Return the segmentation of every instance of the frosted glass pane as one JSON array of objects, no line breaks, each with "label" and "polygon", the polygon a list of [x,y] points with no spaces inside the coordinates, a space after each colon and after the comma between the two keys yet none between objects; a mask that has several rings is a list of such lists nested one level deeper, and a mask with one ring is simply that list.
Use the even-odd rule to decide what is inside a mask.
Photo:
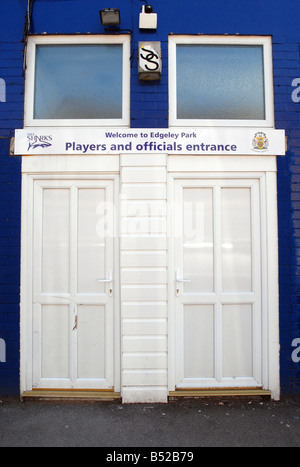
[{"label": "frosted glass pane", "polygon": [[177,119],[230,119],[253,120],[265,119],[264,92],[263,47],[259,46],[191,45],[177,45]]},{"label": "frosted glass pane", "polygon": [[185,188],[183,193],[184,211],[184,223],[183,268],[183,274],[185,278],[190,280],[190,283],[184,283],[184,293],[213,292],[214,286],[213,251],[213,193],[211,188]]},{"label": "frosted glass pane", "polygon": [[252,252],[251,229],[251,209],[250,188],[222,188],[222,274],[223,292],[252,292]]},{"label": "frosted glass pane", "polygon": [[252,306],[247,304],[243,305],[223,305],[223,377],[253,377],[253,359],[252,330],[253,326],[252,319]]},{"label": "frosted glass pane", "polygon": [[42,329],[41,346],[41,374],[42,378],[69,378],[69,331],[70,327],[69,322],[69,307],[66,305],[43,305],[41,313],[41,325]]},{"label": "frosted glass pane", "polygon": [[43,215],[42,238],[42,292],[60,292],[69,293],[69,266],[70,258],[69,254],[70,228],[70,198],[69,189],[43,189]]},{"label": "frosted glass pane", "polygon": [[109,119],[122,117],[122,45],[38,45],[36,51],[34,118],[41,119]]},{"label": "frosted glass pane", "polygon": [[105,277],[105,238],[100,236],[102,231],[98,227],[98,222],[102,220],[102,212],[105,201],[105,189],[79,189],[78,194],[78,293],[104,293],[104,284],[97,282],[97,279]]},{"label": "frosted glass pane", "polygon": [[184,378],[214,378],[214,360],[215,356],[214,347],[214,305],[185,305],[184,310]]}]

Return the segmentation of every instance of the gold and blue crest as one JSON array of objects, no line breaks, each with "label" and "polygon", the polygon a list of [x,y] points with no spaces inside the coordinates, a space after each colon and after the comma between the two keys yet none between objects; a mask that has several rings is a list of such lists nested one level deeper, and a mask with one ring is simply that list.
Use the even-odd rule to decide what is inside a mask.
[{"label": "gold and blue crest", "polygon": [[264,151],[262,150],[267,150],[269,146],[269,142],[267,137],[265,133],[261,132],[257,132],[254,136],[252,143],[253,150]]}]

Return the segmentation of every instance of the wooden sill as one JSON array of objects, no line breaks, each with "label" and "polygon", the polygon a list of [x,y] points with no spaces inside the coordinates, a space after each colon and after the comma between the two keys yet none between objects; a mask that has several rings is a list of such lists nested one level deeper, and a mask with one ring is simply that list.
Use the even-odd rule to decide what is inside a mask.
[{"label": "wooden sill", "polygon": [[27,400],[72,400],[77,401],[81,400],[92,401],[113,401],[121,399],[120,393],[116,393],[113,389],[111,390],[80,390],[76,389],[72,390],[66,389],[61,390],[38,389],[34,389],[31,391],[26,391],[22,393],[21,398]]}]

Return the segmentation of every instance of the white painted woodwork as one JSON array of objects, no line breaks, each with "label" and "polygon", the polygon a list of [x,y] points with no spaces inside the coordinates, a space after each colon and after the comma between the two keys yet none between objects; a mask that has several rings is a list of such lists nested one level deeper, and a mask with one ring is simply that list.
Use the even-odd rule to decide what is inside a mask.
[{"label": "white painted woodwork", "polygon": [[167,202],[166,198],[167,190],[166,184],[167,176],[167,157],[163,155],[145,155],[141,156],[121,155],[121,250],[120,254],[121,266],[121,305],[123,338],[122,343],[122,389],[123,401],[128,403],[141,402],[167,402],[168,375],[167,356],[168,347],[167,338],[167,268],[168,264],[167,253]]},{"label": "white painted woodwork", "polygon": [[[27,311],[32,321],[32,347],[29,354],[32,361],[32,381],[29,372],[27,376],[29,388],[62,389],[112,389],[119,385],[119,370],[115,354],[115,333],[118,328],[118,269],[116,269],[118,254],[116,247],[115,223],[117,217],[114,211],[115,183],[114,179],[78,178],[64,176],[59,178],[35,177],[30,179],[31,197],[30,204],[30,217],[33,223],[28,225],[33,235],[27,238],[28,250],[32,252],[32,264],[28,263],[32,278],[32,297],[28,293]],[[101,281],[111,277],[111,282]]]},{"label": "white painted woodwork", "polygon": [[[276,157],[200,156],[171,156],[155,155],[87,156],[48,156],[22,157],[22,191],[21,392],[37,388],[114,389],[121,392],[123,403],[167,402],[168,392],[177,388],[238,387],[260,386],[271,391],[274,399],[279,399],[278,272],[276,198]],[[94,279],[108,279],[112,271],[113,283],[99,282]],[[103,210],[103,200],[109,200],[111,209]],[[188,279],[192,282],[176,282],[176,270],[178,279]],[[186,237],[181,235],[184,225]]]},{"label": "white painted woodwork", "polygon": [[[170,212],[170,231],[174,233],[169,237],[169,317],[169,390],[192,388],[260,387],[271,390],[273,399],[280,398],[279,366],[278,284],[276,206],[276,158],[270,158],[268,162],[264,157],[254,159],[227,157],[223,159],[202,157],[176,157],[169,157],[168,200],[177,207]],[[189,171],[191,159],[195,159],[195,171]],[[246,172],[241,171],[245,159]],[[223,172],[218,171],[220,161]]]},{"label": "white painted woodwork", "polygon": [[176,281],[176,387],[261,386],[261,257],[260,220],[259,185],[257,180],[232,180],[228,179],[215,180],[175,180],[175,195],[178,206],[175,228],[175,269],[187,282]]}]

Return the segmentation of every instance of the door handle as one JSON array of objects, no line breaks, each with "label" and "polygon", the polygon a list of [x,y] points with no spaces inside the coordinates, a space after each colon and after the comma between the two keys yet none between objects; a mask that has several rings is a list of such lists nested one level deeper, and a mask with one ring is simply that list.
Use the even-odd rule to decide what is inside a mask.
[{"label": "door handle", "polygon": [[96,279],[97,282],[105,283],[109,283],[113,281],[112,272],[110,272],[109,277],[110,278]]},{"label": "door handle", "polygon": [[[96,279],[97,282],[104,283],[111,283],[113,280],[113,276],[111,271],[110,270],[109,277],[107,278]],[[113,291],[111,287],[109,290],[109,295],[112,296]]]},{"label": "door handle", "polygon": [[179,270],[176,270],[176,281],[179,282],[184,283],[188,283],[192,281],[188,279],[186,279],[179,277]]}]

